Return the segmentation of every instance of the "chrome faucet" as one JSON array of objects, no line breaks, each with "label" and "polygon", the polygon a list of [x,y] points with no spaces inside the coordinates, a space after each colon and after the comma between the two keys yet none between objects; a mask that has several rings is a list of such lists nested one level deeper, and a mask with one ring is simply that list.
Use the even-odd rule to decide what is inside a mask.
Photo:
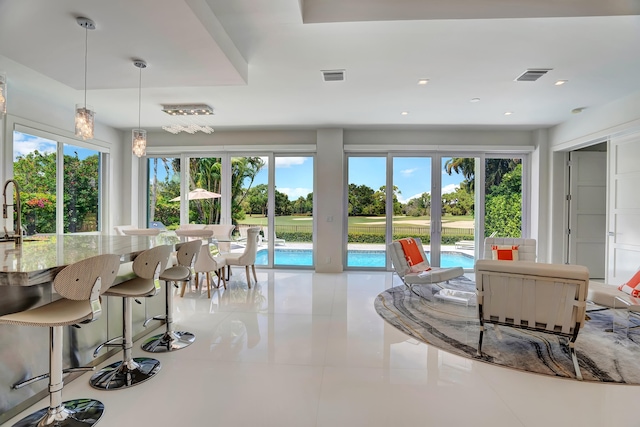
[{"label": "chrome faucet", "polygon": [[[13,239],[16,245],[20,245],[22,242],[21,210],[20,193],[18,183],[14,179],[10,179],[5,182],[4,186],[3,195],[3,218],[6,219],[8,218],[8,206],[14,206],[17,213],[17,217],[16,226],[14,233]],[[9,183],[13,183],[14,187],[14,192],[15,204],[11,205],[7,205],[7,199],[6,195],[7,187]],[[8,233],[6,233],[6,226],[5,228],[5,238],[9,238]]]}]

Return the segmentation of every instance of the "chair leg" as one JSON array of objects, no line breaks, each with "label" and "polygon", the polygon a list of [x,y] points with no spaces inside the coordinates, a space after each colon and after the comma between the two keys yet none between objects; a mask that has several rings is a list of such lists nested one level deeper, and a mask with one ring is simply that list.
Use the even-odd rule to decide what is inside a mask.
[{"label": "chair leg", "polygon": [[79,399],[62,402],[63,374],[63,326],[50,327],[49,354],[49,393],[50,403],[49,407],[37,411],[17,422],[14,426],[24,427],[29,426],[57,426],[78,425],[94,425],[103,416],[104,406],[101,401],[90,399]]},{"label": "chair leg", "polygon": [[248,284],[248,288],[251,289],[251,283],[249,267],[248,265],[246,266],[245,266],[247,282]]},{"label": "chair leg", "polygon": [[165,281],[166,303],[166,332],[163,334],[158,334],[147,339],[142,345],[142,349],[149,352],[168,352],[178,350],[188,346],[195,341],[195,334],[183,331],[174,331],[172,326],[173,320],[173,296],[171,290],[173,282]]},{"label": "chair leg", "polygon": [[211,298],[211,281],[210,272],[206,272],[206,277],[208,294],[208,298]]},{"label": "chair leg", "polygon": [[220,281],[222,281],[225,290],[226,288],[227,290],[227,284],[225,278],[225,267],[223,267],[219,270],[218,271],[218,289],[220,285]]},{"label": "chair leg", "polygon": [[257,277],[256,272],[255,265],[251,265],[252,270],[254,279],[255,279],[256,284],[257,282]]},{"label": "chair leg", "polygon": [[160,362],[156,359],[144,357],[136,358],[132,358],[133,337],[132,302],[132,298],[124,297],[123,299],[123,334],[122,338],[123,356],[123,360],[109,365],[105,367],[91,377],[89,382],[92,387],[103,390],[114,390],[126,388],[142,383],[157,374],[161,367]]},{"label": "chair leg", "polygon": [[196,272],[195,277],[195,286],[196,290],[198,290],[199,284],[199,272]]}]

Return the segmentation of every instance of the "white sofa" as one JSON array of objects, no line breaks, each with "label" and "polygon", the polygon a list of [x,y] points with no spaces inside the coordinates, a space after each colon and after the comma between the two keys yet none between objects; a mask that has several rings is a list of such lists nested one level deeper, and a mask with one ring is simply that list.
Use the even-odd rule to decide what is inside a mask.
[{"label": "white sofa", "polygon": [[587,267],[575,265],[537,263],[529,261],[517,261],[477,260],[476,265],[476,290],[480,328],[478,355],[481,355],[483,334],[487,323],[531,330],[557,335],[567,338],[577,378],[582,379],[574,348],[578,333],[585,321],[586,301],[589,282],[589,273]]}]

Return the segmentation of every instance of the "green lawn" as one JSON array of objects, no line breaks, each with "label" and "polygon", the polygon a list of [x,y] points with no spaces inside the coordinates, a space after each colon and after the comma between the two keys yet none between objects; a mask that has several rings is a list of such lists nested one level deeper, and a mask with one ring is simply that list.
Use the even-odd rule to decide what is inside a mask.
[{"label": "green lawn", "polygon": [[[311,225],[313,221],[310,216],[279,216],[275,218],[278,225],[295,225],[299,226],[308,224]],[[373,223],[378,223],[385,221],[385,217],[349,217],[348,221],[350,225],[365,225]],[[267,226],[267,217],[258,215],[251,216],[247,215],[245,219],[239,222],[240,224],[263,225]],[[392,220],[396,223],[403,222],[422,221],[431,219],[427,216],[414,217],[400,216],[395,216]],[[471,221],[475,218],[469,215],[461,216],[452,216],[448,215],[443,218],[443,223],[458,221]]]}]

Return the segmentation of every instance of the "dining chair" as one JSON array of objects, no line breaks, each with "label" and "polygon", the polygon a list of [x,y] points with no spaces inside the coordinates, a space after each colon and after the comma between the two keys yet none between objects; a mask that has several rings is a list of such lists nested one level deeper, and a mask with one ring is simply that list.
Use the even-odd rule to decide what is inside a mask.
[{"label": "dining chair", "polygon": [[212,257],[210,250],[210,246],[208,243],[201,246],[199,254],[194,265],[194,270],[196,274],[196,289],[199,281],[199,273],[206,273],[207,288],[208,294],[208,298],[211,298],[211,276],[210,274],[212,271],[216,273],[218,277],[216,288],[220,287],[221,280],[225,289],[228,287],[224,278],[224,270],[226,263],[224,257],[220,256]]},{"label": "dining chair", "polygon": [[257,277],[255,268],[255,264],[258,248],[260,227],[251,227],[247,229],[247,243],[242,253],[231,253],[223,255],[228,269],[233,265],[240,266],[245,266],[248,288],[251,288],[251,282],[249,268],[251,267],[256,284],[257,282]]}]

